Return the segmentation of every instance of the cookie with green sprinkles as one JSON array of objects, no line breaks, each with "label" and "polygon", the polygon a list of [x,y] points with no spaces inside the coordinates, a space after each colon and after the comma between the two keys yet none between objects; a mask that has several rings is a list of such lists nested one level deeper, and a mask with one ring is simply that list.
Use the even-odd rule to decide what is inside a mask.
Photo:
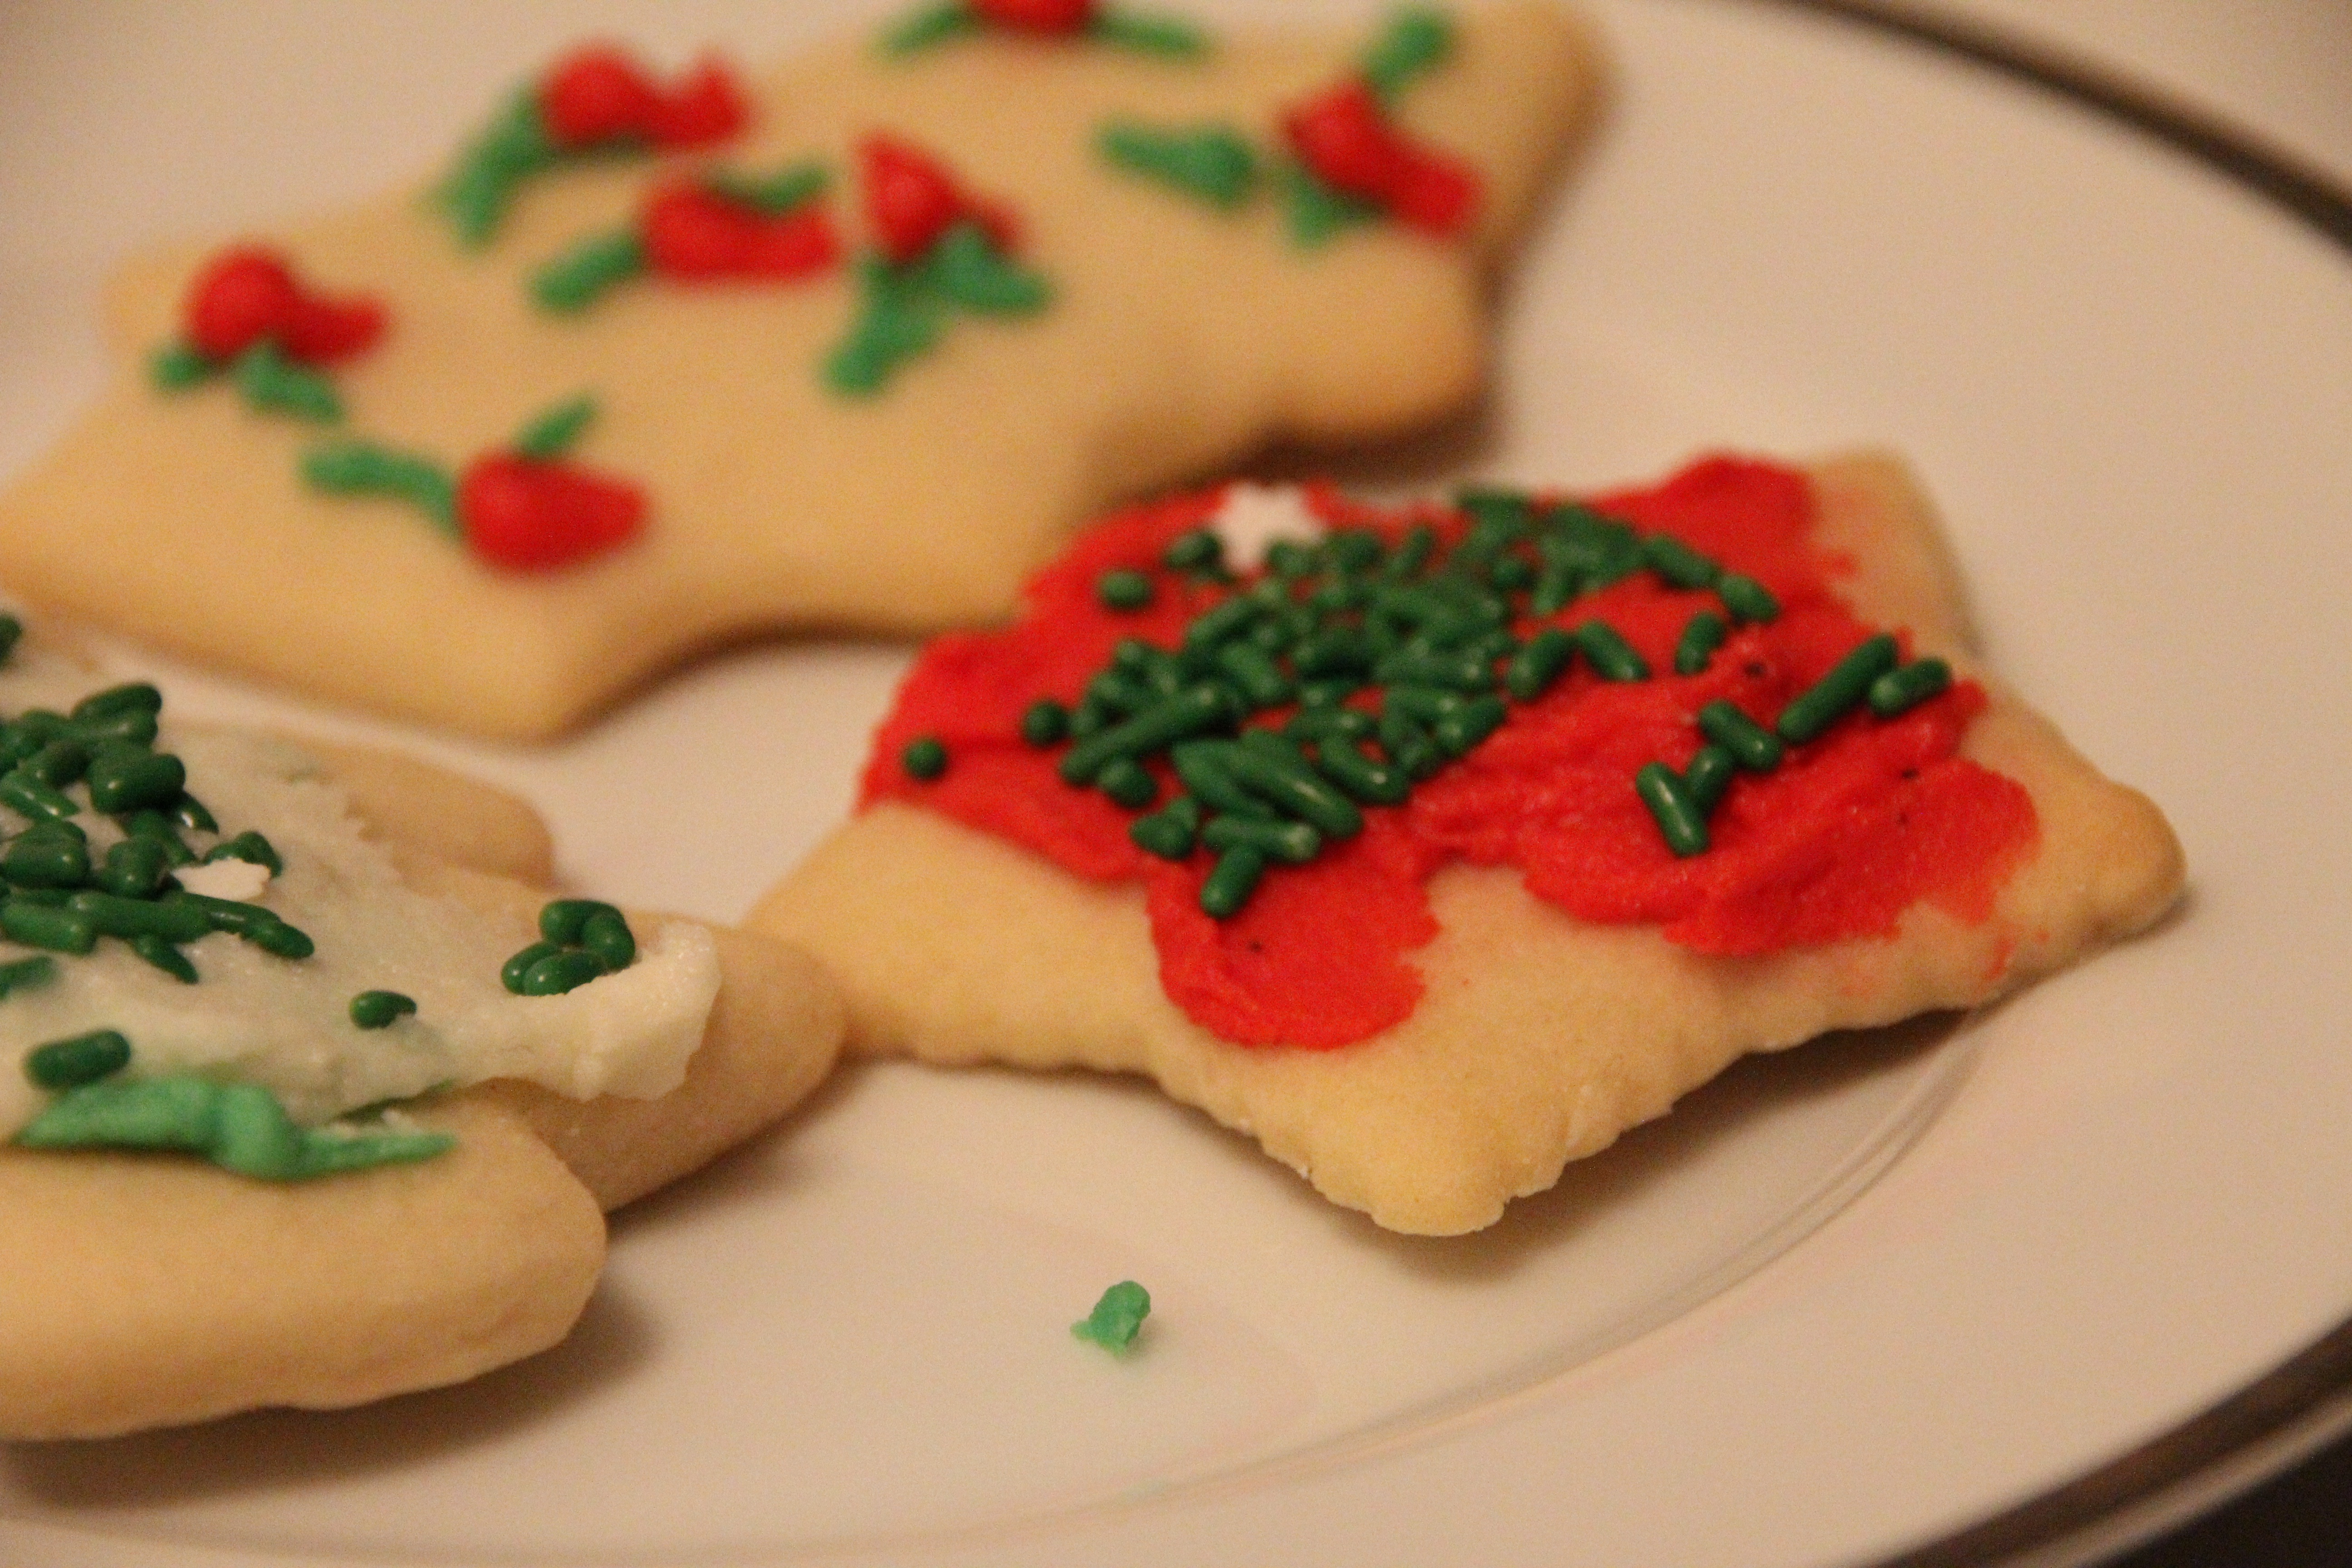
[{"label": "cookie with green sprinkles", "polygon": [[[245,283],[297,280],[310,305],[383,306],[321,338],[312,311],[191,339],[184,304],[224,248],[194,246],[134,260],[110,293],[121,331],[116,382],[84,420],[0,495],[0,580],[100,626],[318,697],[489,736],[541,740],[577,726],[678,663],[739,637],[801,627],[916,635],[1002,619],[1023,581],[1097,510],[1286,438],[1359,443],[1424,429],[1467,406],[1485,375],[1492,287],[1595,101],[1596,51],[1584,26],[1553,0],[1430,6],[1387,43],[1376,10],[1328,26],[1208,26],[1178,0],[1070,5],[906,3],[886,47],[877,20],[765,70],[654,70],[619,44],[559,49],[442,163],[444,178],[246,241]],[[1454,223],[1349,222],[1339,196],[1326,243],[1302,249],[1271,186],[1278,123],[1306,89],[1346,78],[1381,96],[1381,126],[1475,173],[1478,198]],[[589,393],[599,411],[573,459],[539,449],[523,420]]]},{"label": "cookie with green sprinkles", "polygon": [[[1919,488],[1893,459],[1864,455],[1802,466],[1717,455],[1652,484],[1586,494],[1475,488],[1419,504],[1373,506],[1317,485],[1282,493],[1226,487],[1147,502],[1109,518],[1034,579],[1012,626],[941,642],[917,662],[877,733],[857,815],[767,896],[752,923],[813,947],[849,992],[854,1049],[929,1060],[1145,1072],[1387,1228],[1439,1235],[1477,1228],[1745,1054],[1985,1001],[2155,922],[2181,888],[2179,846],[2153,804],[2102,776],[1972,658],[1955,572]],[[917,784],[894,760],[918,732],[953,750],[955,769]],[[1132,608],[1106,601],[1103,582],[1137,574],[1153,592]]]},{"label": "cookie with green sprinkles", "polygon": [[[546,893],[545,826],[504,794],[402,757],[179,727],[152,686],[92,687],[80,667],[33,644],[0,659],[0,767],[27,769],[55,799],[0,800],[0,1439],[95,1437],[268,1405],[333,1407],[459,1380],[553,1344],[581,1311],[604,1255],[602,1213],[683,1174],[771,1123],[823,1077],[843,1033],[839,996],[811,959],[772,940]],[[110,794],[111,747],[174,762],[169,786]],[[534,938],[580,973],[503,982],[500,960]]]}]

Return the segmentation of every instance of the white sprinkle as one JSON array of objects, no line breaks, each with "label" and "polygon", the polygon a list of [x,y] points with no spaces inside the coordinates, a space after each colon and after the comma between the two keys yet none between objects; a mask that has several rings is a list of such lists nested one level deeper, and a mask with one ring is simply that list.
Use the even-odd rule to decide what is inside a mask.
[{"label": "white sprinkle", "polygon": [[1322,539],[1328,530],[1307,504],[1303,489],[1295,485],[1261,485],[1239,479],[1230,484],[1209,525],[1223,542],[1225,564],[1236,571],[1250,571],[1263,566],[1268,548],[1277,541],[1288,540],[1310,544]]},{"label": "white sprinkle", "polygon": [[234,858],[179,868],[173,874],[185,890],[204,896],[244,901],[259,900],[268,888],[272,877],[268,867]]}]

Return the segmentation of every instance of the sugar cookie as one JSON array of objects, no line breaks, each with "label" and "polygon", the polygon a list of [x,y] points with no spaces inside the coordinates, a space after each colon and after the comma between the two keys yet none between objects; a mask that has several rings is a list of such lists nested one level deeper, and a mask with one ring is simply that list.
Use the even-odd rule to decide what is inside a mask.
[{"label": "sugar cookie", "polygon": [[751,923],[810,946],[845,985],[854,1048],[934,1061],[1142,1071],[1388,1228],[1440,1235],[1477,1228],[1747,1053],[1983,1001],[2155,921],[2181,888],[2179,847],[2154,805],[2099,774],[1969,658],[1957,574],[1921,494],[1894,460],[1863,456],[1799,468],[1717,458],[1655,487],[1576,501],[1489,490],[1403,510],[1360,507],[1330,491],[1227,488],[1133,509],[1087,534],[1030,586],[1026,616],[1006,631],[942,637],[919,661],[877,734],[859,813],[768,895]]},{"label": "sugar cookie", "polygon": [[122,370],[105,399],[0,501],[0,581],[32,600],[193,656],[330,697],[500,736],[551,735],[704,646],[780,626],[922,632],[1008,614],[1021,578],[1093,510],[1275,440],[1349,441],[1419,426],[1464,406],[1481,381],[1488,284],[1593,99],[1593,52],[1579,24],[1538,0],[1317,34],[1213,34],[1106,10],[1068,37],[958,7],[811,54],[747,89],[717,66],[663,82],[604,47],[569,56],[497,116],[434,184],[268,237],[142,259],[113,289],[110,331]]},{"label": "sugar cookie", "polygon": [[[842,1006],[829,981],[805,955],[764,937],[548,898],[548,838],[534,813],[503,793],[401,757],[248,735],[158,729],[154,689],[135,684],[89,694],[79,668],[31,651],[0,667],[0,826],[1,1117],[16,1145],[0,1149],[6,1284],[0,1284],[0,1434],[13,1439],[100,1436],[268,1405],[338,1406],[465,1379],[561,1340],[587,1300],[604,1253],[602,1213],[688,1173],[774,1121],[824,1074],[841,1041]],[[572,956],[570,984],[501,985],[499,970],[543,945]]]}]

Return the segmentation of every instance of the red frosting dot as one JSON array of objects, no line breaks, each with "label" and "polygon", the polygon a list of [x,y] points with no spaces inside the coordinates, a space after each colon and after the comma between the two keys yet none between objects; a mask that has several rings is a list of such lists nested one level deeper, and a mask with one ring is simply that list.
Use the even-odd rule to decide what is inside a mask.
[{"label": "red frosting dot", "polygon": [[1065,33],[1083,30],[1092,19],[1097,8],[1094,0],[969,0],[972,12],[986,22],[1002,27],[1040,33]]},{"label": "red frosting dot", "polygon": [[980,223],[999,248],[1010,251],[1016,244],[1016,228],[1009,212],[964,193],[940,161],[909,143],[884,133],[868,136],[859,148],[867,215],[880,247],[892,262],[903,265],[919,258],[950,226],[968,220]]},{"label": "red frosting dot", "polygon": [[1413,142],[1391,123],[1376,94],[1361,80],[1353,80],[1297,106],[1284,120],[1285,135],[1302,163],[1320,179],[1339,191],[1375,202],[1407,225],[1441,236],[1456,233],[1468,223],[1477,203],[1477,176],[1463,164]]},{"label": "red frosting dot", "polygon": [[457,497],[458,512],[467,540],[476,554],[493,566],[518,572],[542,571],[574,563],[628,542],[641,531],[647,504],[637,487],[561,462],[532,459],[499,451],[478,458],[463,473]]},{"label": "red frosting dot", "polygon": [[841,246],[824,208],[812,203],[780,215],[764,215],[693,181],[677,181],[656,188],[641,216],[641,234],[649,264],[657,274],[679,279],[795,278],[824,270],[837,259]]},{"label": "red frosting dot", "polygon": [[260,246],[240,246],[220,253],[194,276],[186,303],[184,324],[189,342],[210,360],[232,359],[265,338],[274,339],[288,355],[303,363],[319,363],[348,356],[372,346],[384,330],[385,314],[378,301],[362,297],[331,298],[306,293],[280,253]]}]

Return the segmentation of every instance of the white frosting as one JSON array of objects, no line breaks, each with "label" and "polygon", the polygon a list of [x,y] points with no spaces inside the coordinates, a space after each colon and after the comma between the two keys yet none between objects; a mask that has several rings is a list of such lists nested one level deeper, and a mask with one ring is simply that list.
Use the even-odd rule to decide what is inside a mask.
[{"label": "white frosting", "polygon": [[1279,540],[1311,544],[1322,539],[1328,530],[1307,503],[1303,488],[1294,485],[1262,485],[1238,479],[1228,486],[1208,525],[1223,541],[1224,561],[1233,570],[1245,572],[1262,567],[1269,547]]},{"label": "white frosting", "polygon": [[[298,1121],[314,1125],[365,1105],[493,1078],[521,1078],[581,1100],[605,1093],[652,1098],[677,1086],[698,1043],[719,982],[716,948],[707,929],[684,921],[640,929],[637,962],[560,996],[519,998],[502,987],[501,964],[539,935],[525,915],[491,913],[417,891],[401,880],[385,848],[364,837],[342,794],[297,746],[255,735],[173,733],[168,725],[157,743],[187,764],[188,788],[214,812],[225,836],[257,828],[281,855],[283,874],[228,858],[179,872],[184,886],[258,902],[311,937],[317,951],[307,960],[278,959],[226,932],[183,945],[202,980],[188,986],[146,963],[121,942],[102,939],[91,955],[53,954],[57,979],[0,998],[0,1137],[12,1133],[47,1101],[16,1065],[30,1048],[47,1041],[110,1026],[133,1042],[133,1077],[197,1069],[271,1088]],[[94,684],[85,670],[23,649],[0,672],[0,713],[68,708]],[[351,997],[372,989],[410,995],[419,1011],[379,1030],[360,1030],[348,1018]],[[89,835],[94,859],[121,836],[110,820],[86,809],[76,820]],[[24,822],[0,806],[0,827],[12,837]],[[0,939],[0,963],[32,953]]]}]

